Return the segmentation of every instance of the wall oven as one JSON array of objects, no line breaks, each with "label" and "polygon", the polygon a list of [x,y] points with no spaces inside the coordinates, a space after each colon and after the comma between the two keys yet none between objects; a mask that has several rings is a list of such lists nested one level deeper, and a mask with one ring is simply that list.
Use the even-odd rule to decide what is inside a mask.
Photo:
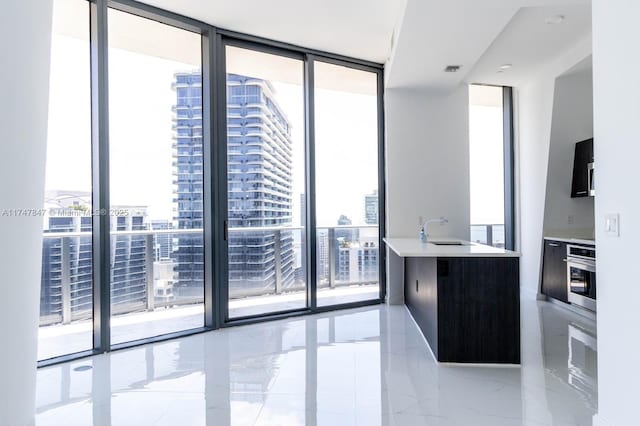
[{"label": "wall oven", "polygon": [[575,304],[595,312],[596,310],[596,252],[594,247],[587,247],[567,244],[567,277],[568,299],[570,303]]}]

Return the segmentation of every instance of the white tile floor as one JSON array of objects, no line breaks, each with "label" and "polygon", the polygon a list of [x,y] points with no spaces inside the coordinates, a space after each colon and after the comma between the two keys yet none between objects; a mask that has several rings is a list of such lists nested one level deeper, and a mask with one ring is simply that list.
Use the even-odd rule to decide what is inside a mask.
[{"label": "white tile floor", "polygon": [[595,324],[589,320],[546,302],[522,301],[523,364],[521,368],[439,366],[434,361],[421,335],[403,307],[383,305],[226,329],[112,353],[61,365],[40,369],[38,373],[37,425],[287,425],[521,425],[589,425],[596,410]]},{"label": "white tile floor", "polygon": [[[114,316],[111,321],[111,338],[113,344],[123,343],[155,336],[203,327],[204,323],[204,305],[186,305],[169,308],[158,308],[153,311],[146,311]],[[90,350],[93,346],[92,335],[93,325],[91,319],[72,323],[40,327],[39,332],[38,359],[43,360],[62,355]],[[234,318],[306,308],[306,292],[288,293],[233,299],[229,303],[229,318]],[[357,285],[323,289],[318,291],[318,306],[328,306],[379,298],[379,284],[370,285]]]}]

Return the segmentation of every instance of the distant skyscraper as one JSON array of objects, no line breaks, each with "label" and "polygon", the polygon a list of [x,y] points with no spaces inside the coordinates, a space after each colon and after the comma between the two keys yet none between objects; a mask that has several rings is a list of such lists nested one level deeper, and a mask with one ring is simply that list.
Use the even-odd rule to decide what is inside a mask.
[{"label": "distant skyscraper", "polygon": [[[228,228],[275,227],[292,224],[293,201],[292,184],[292,144],[290,124],[275,99],[273,86],[267,81],[242,75],[227,74]],[[293,237],[291,231],[270,230],[270,231],[229,232],[228,242],[230,297],[236,297],[264,293],[275,288],[276,280],[285,289],[293,284],[295,263],[293,252]],[[176,162],[178,186],[176,196],[178,229],[202,227],[202,142],[201,73],[182,73],[176,75],[177,106],[176,111]],[[203,247],[201,238],[181,237],[174,253],[179,286],[202,286],[202,273]]]},{"label": "distant skyscraper", "polygon": [[[113,314],[123,313],[145,308],[147,295],[146,290],[147,272],[152,273],[146,270],[146,235],[116,235],[111,237],[111,305]],[[145,219],[147,214],[146,206],[114,206],[113,208],[127,213],[112,217],[110,221],[112,231],[140,231],[146,229]]]},{"label": "distant skyscraper", "polygon": [[361,235],[359,252],[358,253],[358,269],[361,282],[375,282],[379,281],[379,256],[378,237],[377,232],[373,235],[369,236]]},{"label": "distant skyscraper", "polygon": [[336,278],[337,282],[366,283],[376,282],[379,280],[378,257],[378,248],[373,245],[368,245],[369,243],[359,244],[346,247],[338,247],[337,252],[337,259]]},{"label": "distant skyscraper", "polygon": [[[377,282],[379,279],[378,273],[379,269],[378,258],[378,242],[377,244],[378,233],[377,229],[342,228],[338,227],[335,231],[336,239],[335,243],[336,261],[336,281],[344,283],[366,283]],[[351,225],[351,220],[344,215],[341,215],[338,221],[338,226],[346,226]]]},{"label": "distant skyscraper", "polygon": [[[40,304],[40,320],[43,325],[72,319],[63,317],[64,305],[69,302],[68,312],[73,319],[90,318],[92,311],[92,235],[65,238],[57,237],[47,237],[43,239]],[[91,207],[91,193],[76,191],[48,191],[45,195],[45,205],[48,215],[45,222],[44,233],[92,232],[92,219],[89,214]],[[63,300],[63,287],[68,288],[69,300]]]},{"label": "distant skyscraper", "polygon": [[337,222],[338,225],[352,225],[352,221],[345,215],[340,215],[340,216]]},{"label": "distant skyscraper", "polygon": [[[154,234],[154,261],[165,260],[170,259],[173,250],[172,249],[173,245],[172,240],[173,234],[164,233],[162,234]],[[168,220],[150,220],[149,225],[151,230],[169,230],[173,228],[172,223]]]},{"label": "distant skyscraper", "polygon": [[329,267],[329,244],[336,244],[336,241],[328,241],[329,233],[327,229],[317,229],[317,275],[320,282],[317,284],[322,285],[324,280],[328,284],[330,278],[329,275],[330,272]]},{"label": "distant skyscraper", "polygon": [[377,225],[379,221],[379,210],[378,191],[374,190],[372,194],[368,194],[364,196],[365,212],[365,223],[372,225]]},{"label": "distant skyscraper", "polygon": [[306,194],[302,193],[300,195],[300,223],[303,227],[304,226],[306,222]]},{"label": "distant skyscraper", "polygon": [[350,270],[353,263],[351,259],[351,247],[357,245],[357,230],[352,228],[339,228],[342,226],[347,226],[352,225],[352,221],[345,215],[340,215],[340,216],[337,222],[338,228],[335,229],[335,241],[329,243],[334,245],[336,258],[335,279],[339,282],[346,282],[350,280]]},{"label": "distant skyscraper", "polygon": [[[359,230],[357,228],[349,227],[347,228],[337,228],[335,231],[336,244],[341,244],[343,245],[358,241]],[[337,222],[337,226],[348,226],[352,225],[352,220],[345,215],[340,215],[340,216]]]},{"label": "distant skyscraper", "polygon": [[[90,234],[85,236],[64,237],[60,236],[44,238],[43,243],[41,283],[41,324],[47,324],[91,317],[92,310],[92,239]],[[110,262],[111,276],[111,301],[114,314],[130,311],[145,307],[146,297],[146,241],[144,235],[121,235],[112,237]],[[91,193],[75,191],[50,191],[45,195],[48,211],[44,231],[45,235],[54,233],[85,232],[90,233],[92,229],[91,204]],[[127,214],[111,217],[111,230],[145,230],[146,207],[113,206],[113,209],[125,211]]]},{"label": "distant skyscraper", "polygon": [[[174,201],[176,207],[174,219],[174,229],[201,229],[203,225],[203,149],[202,126],[202,79],[200,73],[179,73],[175,75],[176,105],[175,110],[174,174],[175,178]],[[174,290],[177,294],[187,296],[191,293],[201,294],[204,283],[204,248],[202,234],[177,234],[176,243],[172,255],[175,262],[176,280],[177,284]]]},{"label": "distant skyscraper", "polygon": [[[288,120],[275,99],[275,90],[269,81],[235,74],[227,74],[227,95],[228,215],[230,228],[259,227],[275,227],[291,225],[293,212],[292,167],[293,162],[291,128]],[[275,289],[277,281],[284,290],[294,284],[294,269],[293,236],[291,231],[259,231],[255,232],[234,232],[229,234],[229,280],[231,297],[263,293]]]},{"label": "distant skyscraper", "polygon": [[[299,253],[300,258],[299,261],[299,265],[296,261],[295,272],[294,276],[297,283],[302,283],[306,282],[306,261],[307,257],[306,248],[305,233],[301,231],[300,236],[301,241],[293,243],[298,246],[298,250],[294,250],[294,252]],[[306,221],[306,196],[303,192],[300,195],[300,225],[304,228]]]}]

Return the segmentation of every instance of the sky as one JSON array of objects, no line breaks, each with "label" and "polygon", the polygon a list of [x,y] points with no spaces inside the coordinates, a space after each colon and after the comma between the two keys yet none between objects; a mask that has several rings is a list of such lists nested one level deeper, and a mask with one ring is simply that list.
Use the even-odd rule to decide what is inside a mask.
[{"label": "sky", "polygon": [[503,110],[501,106],[471,105],[469,118],[470,138],[470,218],[471,224],[504,224],[504,183],[503,148]]},{"label": "sky", "polygon": [[[109,50],[109,70],[110,200],[112,205],[148,205],[148,219],[173,219],[172,121],[174,114],[171,108],[176,102],[176,93],[171,87],[176,72],[197,71],[197,66],[113,48]],[[377,188],[377,152],[376,97],[319,88],[316,93],[316,185],[318,226],[336,225],[339,215],[345,214],[356,224],[364,224],[364,196]],[[89,50],[86,41],[54,33],[52,44],[51,81],[46,181],[46,189],[91,191],[91,178]],[[278,101],[292,125],[293,157],[293,224],[300,223],[300,194],[304,193],[304,118],[302,86],[272,80]],[[199,43],[199,37],[195,36],[193,41]]]}]

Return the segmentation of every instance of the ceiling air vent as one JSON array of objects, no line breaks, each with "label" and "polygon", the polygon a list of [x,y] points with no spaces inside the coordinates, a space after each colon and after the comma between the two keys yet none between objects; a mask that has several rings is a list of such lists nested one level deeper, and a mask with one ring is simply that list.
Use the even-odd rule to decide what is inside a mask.
[{"label": "ceiling air vent", "polygon": [[458,72],[461,67],[461,65],[449,65],[445,67],[444,71],[447,72],[451,73]]}]

